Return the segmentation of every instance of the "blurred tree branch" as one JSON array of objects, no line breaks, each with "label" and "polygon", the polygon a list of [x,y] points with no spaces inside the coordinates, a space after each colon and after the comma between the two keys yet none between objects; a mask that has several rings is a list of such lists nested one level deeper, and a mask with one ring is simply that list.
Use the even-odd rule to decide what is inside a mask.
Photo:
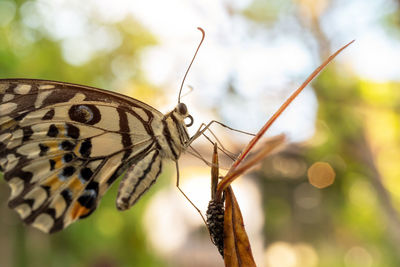
[{"label": "blurred tree branch", "polygon": [[393,205],[391,197],[389,193],[385,187],[382,181],[382,177],[379,171],[376,166],[374,157],[373,153],[370,148],[364,134],[362,134],[357,140],[354,144],[354,149],[350,149],[354,152],[355,157],[361,160],[365,166],[369,166],[371,174],[370,176],[370,180],[376,192],[382,206],[384,212],[386,216],[387,224],[388,237],[394,241],[396,250],[400,253],[400,220],[397,212]]},{"label": "blurred tree branch", "polygon": [[[352,149],[341,148],[347,151],[350,155],[354,156],[354,160],[363,166],[368,166],[369,170],[365,170],[365,175],[370,178],[370,181],[377,194],[379,201],[382,206],[382,210],[385,214],[388,227],[386,229],[387,235],[393,242],[398,255],[400,254],[400,220],[398,212],[393,205],[391,195],[385,187],[382,181],[382,177],[376,166],[374,155],[365,136],[365,130],[363,126],[358,124],[357,130],[351,133],[352,137],[347,136],[337,136],[342,146],[348,146]],[[323,10],[318,14],[314,12],[304,12],[305,7],[311,10],[309,6],[301,5],[297,5],[298,10],[297,14],[298,18],[302,25],[312,33],[318,45],[318,55],[321,60],[331,53],[331,46],[330,41],[322,29],[320,20]],[[344,97],[347,101],[328,104],[336,106],[335,112],[341,113],[340,115],[336,114],[336,117],[346,118],[346,120],[357,120],[357,115],[354,114],[355,105],[350,112],[350,116],[344,112],[347,108],[342,106],[347,106],[348,102],[356,102],[360,99],[351,99]],[[330,102],[335,99],[329,99],[329,96],[320,96],[324,94],[324,88],[318,80],[314,84],[316,94],[324,101]],[[332,80],[339,80],[342,78],[334,71],[329,74],[336,77],[331,77]],[[327,122],[332,122],[329,111],[324,118]],[[348,91],[347,96],[352,95]],[[355,88],[348,88],[353,90]],[[313,1],[307,1],[310,3]]]}]

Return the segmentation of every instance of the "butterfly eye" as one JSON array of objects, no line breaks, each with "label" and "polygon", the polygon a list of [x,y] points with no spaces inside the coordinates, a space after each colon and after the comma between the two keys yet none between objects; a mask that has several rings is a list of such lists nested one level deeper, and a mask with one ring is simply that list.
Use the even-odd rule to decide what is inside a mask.
[{"label": "butterfly eye", "polygon": [[181,115],[186,115],[188,112],[186,105],[183,103],[179,103],[177,107],[178,111]]},{"label": "butterfly eye", "polygon": [[189,127],[193,125],[194,120],[192,116],[190,115],[189,115],[185,118],[189,118],[190,122],[185,124],[188,128]]}]

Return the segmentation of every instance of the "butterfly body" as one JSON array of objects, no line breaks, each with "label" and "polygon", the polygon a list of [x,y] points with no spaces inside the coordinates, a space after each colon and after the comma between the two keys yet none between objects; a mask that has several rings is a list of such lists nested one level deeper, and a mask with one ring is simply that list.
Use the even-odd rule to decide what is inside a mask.
[{"label": "butterfly body", "polygon": [[161,172],[163,159],[177,160],[188,145],[190,139],[184,122],[185,118],[190,116],[185,105],[181,103],[172,111],[165,115],[143,102],[115,93],[96,88],[60,82],[28,79],[0,79],[0,171],[4,172],[4,177],[11,189],[9,206],[17,211],[25,223],[29,224],[45,232],[55,232],[64,228],[76,220],[86,217],[94,211],[101,197],[113,182],[127,169],[126,175],[120,184],[117,200],[117,209],[124,210],[132,206],[154,182]]}]

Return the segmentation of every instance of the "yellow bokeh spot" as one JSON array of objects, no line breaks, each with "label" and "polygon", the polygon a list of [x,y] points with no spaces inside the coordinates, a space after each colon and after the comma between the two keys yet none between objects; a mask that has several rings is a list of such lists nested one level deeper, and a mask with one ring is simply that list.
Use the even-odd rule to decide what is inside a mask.
[{"label": "yellow bokeh spot", "polygon": [[301,12],[305,15],[317,18],[321,16],[328,6],[328,4],[329,4],[327,0],[296,0],[297,3],[300,8]]},{"label": "yellow bokeh spot", "polygon": [[307,173],[310,184],[318,188],[324,188],[330,186],[334,182],[336,174],[330,164],[325,162],[316,162],[308,169]]},{"label": "yellow bokeh spot", "polygon": [[360,82],[359,88],[363,99],[372,104],[377,105],[381,104],[388,105],[392,104],[395,100],[396,85],[388,82],[377,82],[366,80]]},{"label": "yellow bokeh spot", "polygon": [[300,243],[294,244],[281,241],[272,243],[265,252],[264,261],[267,266],[272,267],[314,267],[318,265],[318,255],[315,248],[310,245],[306,243]]}]

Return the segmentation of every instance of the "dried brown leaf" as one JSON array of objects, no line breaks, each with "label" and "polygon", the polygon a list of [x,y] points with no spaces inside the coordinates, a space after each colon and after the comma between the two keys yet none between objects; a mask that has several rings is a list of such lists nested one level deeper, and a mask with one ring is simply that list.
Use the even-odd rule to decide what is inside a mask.
[{"label": "dried brown leaf", "polygon": [[244,227],[243,218],[238,204],[232,189],[230,186],[225,190],[225,205],[224,228],[224,258],[225,266],[230,267],[249,267],[256,266],[252,253],[251,248],[247,234]]}]

